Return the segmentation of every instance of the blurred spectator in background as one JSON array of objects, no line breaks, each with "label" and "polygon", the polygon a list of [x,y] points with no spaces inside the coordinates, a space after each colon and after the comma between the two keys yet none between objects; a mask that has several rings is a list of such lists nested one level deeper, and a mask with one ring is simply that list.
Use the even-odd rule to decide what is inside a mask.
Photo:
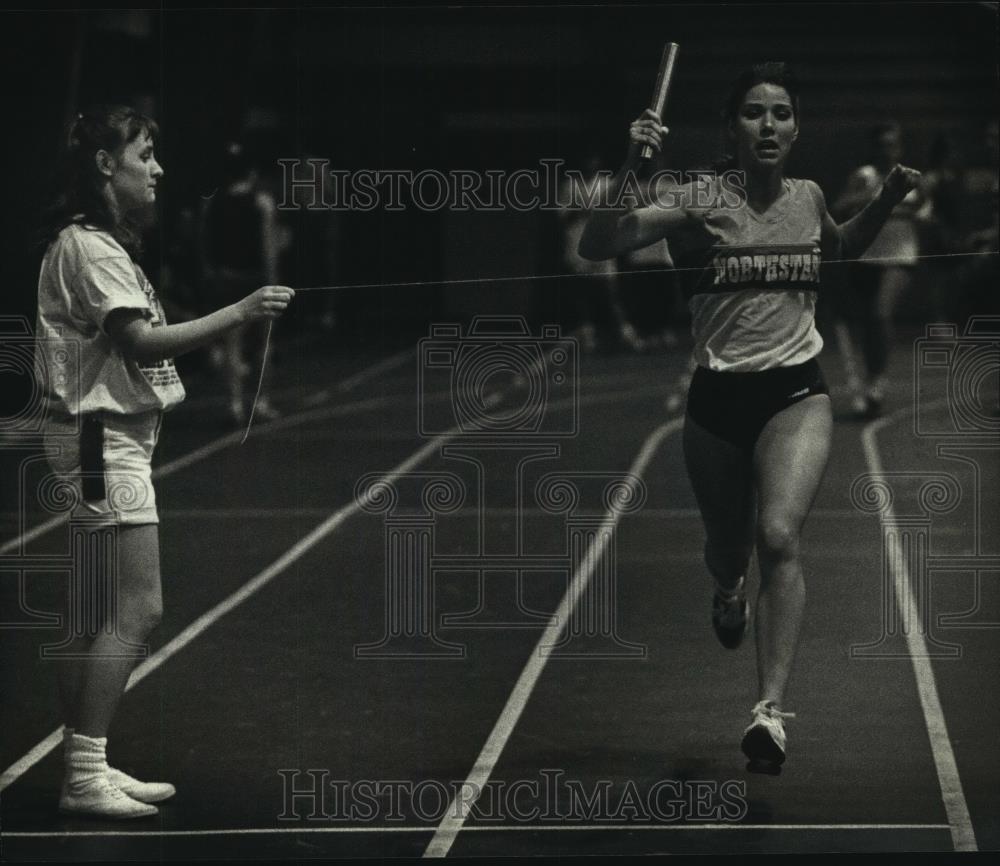
[{"label": "blurred spectator in background", "polygon": [[[892,335],[892,319],[899,298],[909,285],[919,254],[919,241],[915,218],[922,203],[922,194],[914,188],[896,208],[873,243],[851,268],[842,295],[843,304],[838,314],[848,324],[838,323],[836,333],[852,397],[852,409],[857,417],[876,418],[881,412],[887,386],[886,370]],[[832,215],[841,222],[848,219],[865,207],[879,192],[884,178],[902,158],[902,136],[900,126],[893,121],[875,126],[871,132],[872,162],[856,169],[850,176],[844,191],[831,208]],[[854,352],[854,340],[860,343],[862,365]]]},{"label": "blurred spectator in background", "polygon": [[963,174],[963,230],[960,251],[974,254],[963,256],[955,276],[958,303],[957,320],[962,323],[971,315],[1000,315],[1000,289],[1000,262],[997,255],[1000,232],[998,228],[998,197],[1000,193],[998,165],[1000,163],[998,121],[994,119],[987,124],[983,139],[984,151]]},{"label": "blurred spectator in background", "polygon": [[[330,190],[329,162],[313,155],[307,155],[295,170],[295,179],[315,178],[315,185],[294,184],[287,194],[290,207],[282,207],[279,217],[282,224],[290,228],[290,243],[281,260],[281,274],[288,284],[297,287],[328,287],[343,282],[340,251],[342,235],[342,214],[327,205],[336,199]],[[316,292],[303,295],[303,313],[316,325],[329,348],[333,347],[332,334],[338,332],[337,346],[361,332],[353,318],[352,298],[337,290]],[[282,202],[286,200],[286,194],[281,194]]]},{"label": "blurred spectator in background", "polygon": [[[203,266],[206,290],[216,306],[230,304],[260,285],[277,285],[279,244],[275,201],[271,195],[259,188],[257,172],[250,161],[242,144],[234,141],[224,147],[221,174],[222,184],[204,203],[201,223]],[[228,390],[230,418],[241,427],[247,420],[247,381],[254,369],[245,357],[245,345],[249,342],[252,348],[252,358],[257,370],[261,368],[267,331],[264,323],[255,323],[230,331],[213,352],[213,362],[224,376]],[[256,416],[264,420],[274,419],[279,414],[269,399],[265,380],[256,409]]]},{"label": "blurred spectator in background", "polygon": [[160,281],[163,296],[161,300],[169,319],[176,321],[188,321],[213,309],[205,304],[200,295],[200,272],[198,228],[198,218],[193,206],[183,206],[162,238],[163,247],[160,257]]},{"label": "blurred spectator in background", "polygon": [[954,276],[960,260],[951,256],[961,249],[962,193],[962,169],[959,154],[952,136],[943,132],[936,136],[930,147],[927,170],[922,173],[922,190],[924,201],[916,213],[921,253],[924,258],[923,272],[927,282],[933,317],[940,322],[951,319],[955,311]]},{"label": "blurred spectator in background", "polygon": [[628,253],[621,260],[622,270],[619,295],[626,319],[633,330],[633,348],[644,350],[676,346],[678,341],[673,325],[676,320],[676,309],[678,294],[672,262],[666,240]]},{"label": "blurred spectator in background", "polygon": [[[678,333],[682,321],[686,318],[685,307],[670,251],[666,239],[630,252],[620,259],[621,267],[619,294],[627,321],[634,325],[638,347],[647,350],[675,348],[679,342]],[[661,184],[659,189],[648,189],[649,170],[655,163],[648,161],[642,174],[643,207],[651,205],[655,199],[666,201],[667,188]]]},{"label": "blurred spectator in background", "polygon": [[578,247],[588,216],[591,203],[597,201],[598,172],[600,168],[600,158],[592,154],[584,161],[581,176],[565,176],[558,191],[561,208],[559,213],[562,232],[562,262],[564,273],[570,276],[569,285],[574,330],[571,334],[580,340],[582,350],[589,353],[595,351],[600,343],[608,347],[622,345],[635,351],[642,348],[634,327],[627,319],[618,297],[618,278],[615,260],[593,262],[579,256]]}]

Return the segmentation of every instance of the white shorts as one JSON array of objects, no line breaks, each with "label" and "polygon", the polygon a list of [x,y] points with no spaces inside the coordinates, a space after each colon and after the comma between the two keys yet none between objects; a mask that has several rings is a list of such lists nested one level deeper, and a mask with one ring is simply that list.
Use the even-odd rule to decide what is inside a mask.
[{"label": "white shorts", "polygon": [[53,474],[42,483],[41,499],[44,506],[53,511],[71,510],[72,516],[112,524],[155,524],[159,522],[155,494],[151,478],[151,459],[158,437],[163,414],[156,410],[134,415],[99,412],[80,417],[58,416],[46,418],[44,436],[46,455]]}]

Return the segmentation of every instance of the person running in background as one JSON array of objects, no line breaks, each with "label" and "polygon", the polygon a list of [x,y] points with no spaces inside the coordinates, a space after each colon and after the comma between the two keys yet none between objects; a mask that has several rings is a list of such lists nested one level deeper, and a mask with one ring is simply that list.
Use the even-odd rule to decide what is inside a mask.
[{"label": "person running in background", "polygon": [[954,294],[954,276],[961,260],[952,256],[961,249],[962,199],[962,166],[954,138],[943,131],[935,137],[929,149],[927,170],[923,172],[921,190],[923,201],[916,215],[921,255],[925,257],[924,270],[927,277],[927,288],[931,301],[931,315],[935,321],[946,321],[952,318],[956,309]]},{"label": "person running in background", "polygon": [[[272,196],[259,188],[257,174],[242,144],[230,141],[225,147],[222,164],[222,185],[204,204],[202,216],[202,249],[205,286],[216,304],[230,304],[247,293],[253,286],[276,283],[280,250],[275,202]],[[214,361],[221,370],[227,386],[229,416],[235,425],[241,428],[247,421],[247,383],[254,368],[245,356],[248,341],[252,349],[251,360],[260,370],[266,345],[266,328],[256,323],[227,332],[222,342],[213,352]],[[268,396],[268,384],[266,374],[254,414],[262,420],[272,420],[280,415]]]},{"label": "person running in background", "polygon": [[635,348],[644,350],[673,349],[678,345],[679,339],[674,326],[678,318],[679,286],[666,240],[628,253],[621,260],[623,273],[620,279],[620,297],[626,318],[634,327],[636,339]]},{"label": "person running in background", "polygon": [[593,353],[602,341],[606,345],[620,345],[637,352],[643,347],[634,327],[628,320],[618,297],[618,279],[616,261],[590,261],[580,255],[578,249],[587,219],[591,193],[597,183],[600,164],[597,155],[591,155],[585,161],[581,177],[566,176],[561,183],[558,200],[561,206],[559,215],[562,232],[562,263],[565,273],[570,276],[571,305],[574,312],[574,330],[572,334],[580,339],[584,353]]},{"label": "person running in background", "polygon": [[997,253],[1000,242],[1000,218],[997,213],[1000,200],[1000,145],[997,120],[993,119],[986,124],[982,140],[983,150],[963,174],[962,191],[963,228],[961,233],[960,252],[964,253],[955,276],[955,292],[958,304],[956,316],[959,323],[964,323],[973,315],[1000,315],[1000,292],[996,289],[1000,281],[1000,257]]},{"label": "person running in background", "polygon": [[[289,228],[290,240],[280,259],[282,276],[297,287],[319,287],[334,286],[344,281],[343,256],[343,214],[323,204],[332,196],[328,161],[308,153],[302,160],[301,173],[314,178],[315,185],[295,184],[282,197],[281,224]],[[358,305],[356,294],[337,290],[306,294],[297,305],[297,313],[315,324],[324,348],[331,351],[348,343],[360,335],[363,325],[355,315]]]},{"label": "person running in background", "polygon": [[[848,326],[838,325],[836,333],[852,397],[852,410],[859,418],[874,418],[881,414],[888,383],[886,373],[892,337],[893,316],[900,297],[911,283],[913,272],[919,258],[919,238],[915,219],[922,202],[921,192],[915,188],[898,205],[873,243],[852,266],[841,294],[840,316]],[[878,193],[885,178],[902,157],[901,129],[896,122],[887,122],[873,128],[870,133],[873,161],[861,166],[850,175],[845,190],[830,208],[831,214],[839,220],[849,219],[871,202]],[[862,364],[858,364],[853,342],[860,343]]]}]

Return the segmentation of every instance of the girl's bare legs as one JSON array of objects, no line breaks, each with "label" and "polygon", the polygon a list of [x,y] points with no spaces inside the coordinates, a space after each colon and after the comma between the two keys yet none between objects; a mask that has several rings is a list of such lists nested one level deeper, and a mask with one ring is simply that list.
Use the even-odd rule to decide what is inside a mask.
[{"label": "girl's bare legs", "polygon": [[688,415],[685,419],[683,445],[686,468],[701,512],[707,536],[704,551],[706,567],[721,588],[731,590],[746,573],[754,542],[755,513],[752,464],[748,452],[704,429]]},{"label": "girl's bare legs", "polygon": [[117,528],[118,574],[116,627],[109,633],[103,632],[93,640],[80,640],[75,648],[88,651],[88,658],[59,661],[59,683],[66,726],[88,737],[105,737],[129,676],[137,661],[136,646],[144,645],[163,614],[160,578],[158,528],[156,524],[121,526]]},{"label": "girl's bare legs", "polygon": [[758,439],[753,456],[753,472],[758,493],[757,549],[761,575],[761,586],[757,604],[756,629],[759,699],[781,705],[795,655],[805,605],[805,591],[800,552],[800,539],[803,525],[817,493],[829,456],[832,432],[831,404],[828,395],[814,395],[794,404],[771,418]]}]

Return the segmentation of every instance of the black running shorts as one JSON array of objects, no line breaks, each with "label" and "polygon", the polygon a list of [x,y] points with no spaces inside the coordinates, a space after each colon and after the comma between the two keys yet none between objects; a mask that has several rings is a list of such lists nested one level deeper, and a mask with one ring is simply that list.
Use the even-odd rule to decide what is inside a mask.
[{"label": "black running shorts", "polygon": [[765,425],[777,413],[809,396],[830,393],[817,360],[812,359],[802,364],[751,372],[737,372],[715,371],[699,366],[694,373],[688,393],[687,413],[699,426],[739,447],[752,449]]}]

